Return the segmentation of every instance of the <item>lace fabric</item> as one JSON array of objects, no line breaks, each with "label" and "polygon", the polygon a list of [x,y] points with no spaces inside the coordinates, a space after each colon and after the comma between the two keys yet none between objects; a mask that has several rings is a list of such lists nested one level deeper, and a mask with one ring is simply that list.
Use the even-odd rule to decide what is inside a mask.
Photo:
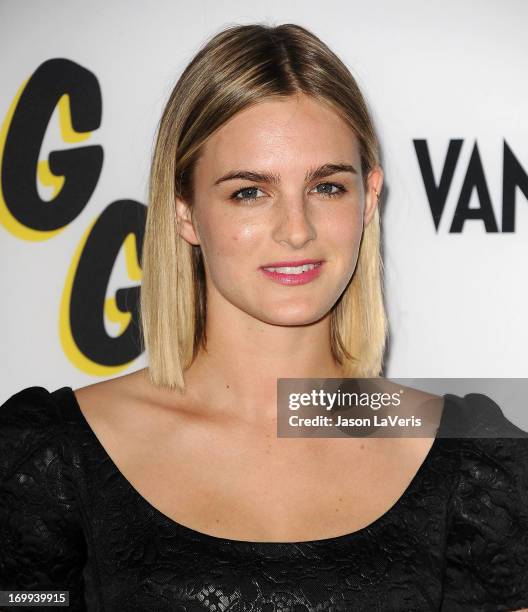
[{"label": "lace fabric", "polygon": [[[334,538],[286,543],[231,540],[202,533],[170,519],[145,500],[122,475],[86,422],[70,386],[51,392],[42,387],[29,387],[10,397],[0,408],[0,590],[69,590],[70,610],[107,611],[236,612],[463,611],[512,611],[528,606],[528,441],[527,437],[437,438],[409,486],[389,511],[363,529]],[[440,431],[448,431],[453,419],[465,418],[478,401],[486,409],[488,433],[500,425],[502,431],[520,432],[491,400],[480,393],[460,397],[447,395]]]}]

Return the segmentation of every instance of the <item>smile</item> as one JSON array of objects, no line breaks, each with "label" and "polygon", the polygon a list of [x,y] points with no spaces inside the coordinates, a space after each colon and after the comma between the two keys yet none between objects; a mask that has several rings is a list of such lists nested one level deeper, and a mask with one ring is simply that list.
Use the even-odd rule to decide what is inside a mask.
[{"label": "smile", "polygon": [[262,268],[261,269],[264,274],[273,281],[288,285],[293,285],[304,284],[311,281],[319,276],[323,262],[316,262],[318,263],[313,263],[296,266],[270,267]]}]

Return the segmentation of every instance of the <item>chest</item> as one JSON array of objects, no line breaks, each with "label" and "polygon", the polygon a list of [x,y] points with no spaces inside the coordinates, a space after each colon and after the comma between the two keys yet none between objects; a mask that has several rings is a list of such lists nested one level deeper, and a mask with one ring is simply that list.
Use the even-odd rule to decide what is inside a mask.
[{"label": "chest", "polygon": [[140,439],[133,444],[120,444],[113,457],[122,474],[139,494],[158,510],[172,520],[198,531],[224,538],[254,541],[297,541],[328,538],[356,531],[370,524],[389,511],[406,490],[427,453],[431,440],[407,441],[388,439],[366,440],[361,444],[347,439],[307,440],[245,436],[241,434],[223,438],[218,436],[195,438],[191,435],[181,437],[177,445],[171,436],[158,435],[156,445],[142,444]]}]

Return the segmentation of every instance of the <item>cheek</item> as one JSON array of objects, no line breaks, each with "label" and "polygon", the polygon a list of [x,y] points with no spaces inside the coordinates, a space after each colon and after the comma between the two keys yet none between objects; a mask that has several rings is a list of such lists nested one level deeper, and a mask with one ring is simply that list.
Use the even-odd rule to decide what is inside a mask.
[{"label": "cheek", "polygon": [[341,211],[337,211],[328,219],[324,225],[324,233],[328,240],[333,243],[338,252],[344,255],[349,253],[352,254],[357,251],[363,230],[362,223],[362,211],[358,205],[353,207],[344,207]]},{"label": "cheek", "polygon": [[260,227],[253,224],[237,227],[231,227],[224,232],[216,231],[215,242],[217,246],[217,254],[226,258],[237,258],[241,256],[247,256],[255,251],[255,249],[260,240],[262,232]]},{"label": "cheek", "polygon": [[215,221],[211,219],[202,233],[202,249],[209,264],[210,269],[220,274],[229,268],[231,273],[242,273],[245,266],[240,264],[244,262],[248,263],[254,258],[262,233],[260,227],[252,224],[236,227],[235,223],[230,223],[223,217]]},{"label": "cheek", "polygon": [[356,252],[359,247],[359,244],[361,240],[362,232],[362,226],[358,221],[348,226],[344,225],[339,228],[337,232],[337,239],[340,243],[341,246],[346,247],[348,244],[348,250],[352,252]]}]

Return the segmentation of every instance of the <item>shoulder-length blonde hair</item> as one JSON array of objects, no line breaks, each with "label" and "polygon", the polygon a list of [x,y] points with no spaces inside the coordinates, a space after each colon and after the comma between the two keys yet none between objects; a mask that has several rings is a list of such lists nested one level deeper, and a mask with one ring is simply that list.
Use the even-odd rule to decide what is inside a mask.
[{"label": "shoulder-length blonde hair", "polygon": [[[351,127],[359,142],[362,173],[365,185],[369,171],[379,164],[379,147],[366,103],[354,79],[342,61],[315,35],[299,25],[283,24],[275,27],[262,24],[230,26],[212,37],[198,52],[186,68],[171,93],[160,120],[151,167],[148,208],[142,254],[143,277],[140,296],[141,339],[148,355],[148,370],[151,384],[162,387],[185,389],[183,373],[192,363],[200,347],[206,347],[205,324],[207,307],[204,269],[200,245],[191,245],[179,235],[175,199],[177,195],[191,205],[193,198],[193,169],[203,146],[211,135],[239,111],[270,98],[303,93],[331,106]],[[378,209],[363,233],[356,269],[350,282],[331,311],[331,348],[334,357],[349,377],[375,377],[380,375],[387,334],[387,322],[383,301],[379,214]]]}]

